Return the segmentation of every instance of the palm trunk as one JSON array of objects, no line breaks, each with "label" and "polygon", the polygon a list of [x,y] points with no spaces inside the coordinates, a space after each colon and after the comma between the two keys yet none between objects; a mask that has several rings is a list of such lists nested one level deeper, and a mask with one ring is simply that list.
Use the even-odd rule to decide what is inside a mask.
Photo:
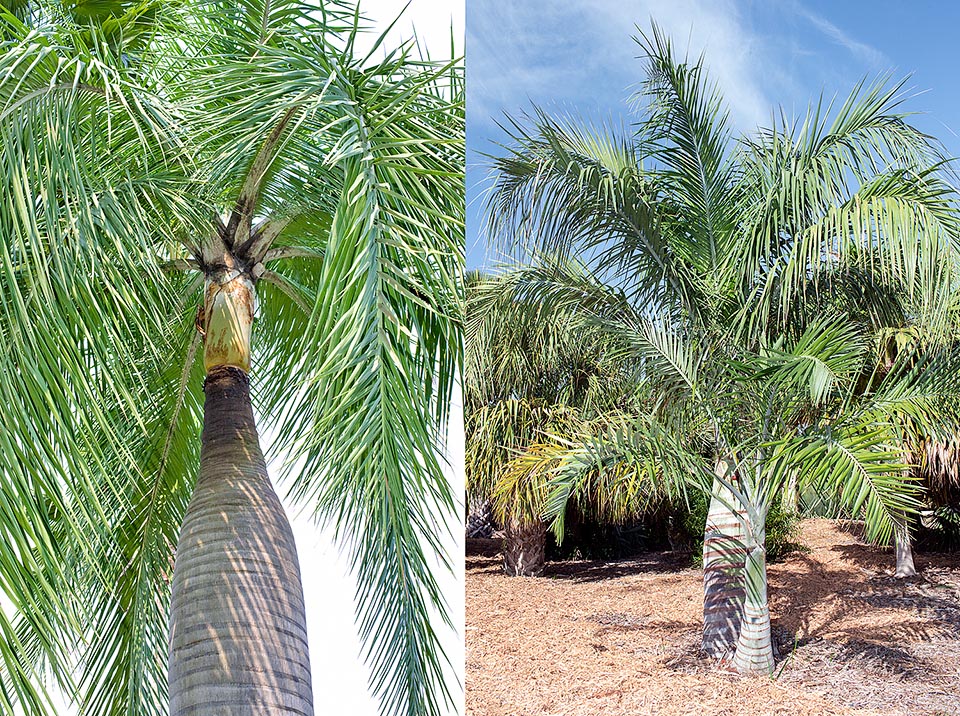
[{"label": "palm trunk", "polygon": [[895,555],[896,560],[895,577],[900,578],[910,577],[916,575],[916,571],[912,553],[911,539],[909,529],[909,524],[905,515],[896,522],[894,529]]},{"label": "palm trunk", "polygon": [[505,572],[511,576],[541,576],[545,565],[545,555],[546,525],[539,521],[529,525],[521,524],[508,519],[504,529],[504,558],[503,567]]},{"label": "palm trunk", "polygon": [[[742,509],[732,510],[731,506],[737,506],[736,497],[718,480],[714,480],[705,530],[703,549],[704,597],[704,619],[701,649],[705,655],[716,658],[724,658],[734,651],[739,636],[743,615],[745,594],[743,578],[745,555],[743,543],[745,535],[743,519],[746,515]],[[722,475],[726,465],[722,461],[716,470]]]},{"label": "palm trunk", "polygon": [[746,587],[742,622],[733,661],[734,668],[741,673],[772,672],[774,664],[771,636],[771,628],[767,588],[766,558],[763,528],[761,524],[758,539],[747,538],[750,543],[745,565]]},{"label": "palm trunk", "polygon": [[490,538],[495,530],[493,506],[490,500],[480,500],[471,504],[466,523],[466,538]]},{"label": "palm trunk", "polygon": [[[206,321],[207,340],[204,421],[199,477],[181,529],[174,568],[170,621],[169,692],[171,716],[253,716],[267,713],[282,716],[313,716],[312,689],[301,581],[292,530],[268,476],[253,417],[245,366],[249,366],[249,327],[253,311],[252,282],[245,285],[216,289],[213,301],[208,290]],[[220,318],[235,325],[231,329]]]}]

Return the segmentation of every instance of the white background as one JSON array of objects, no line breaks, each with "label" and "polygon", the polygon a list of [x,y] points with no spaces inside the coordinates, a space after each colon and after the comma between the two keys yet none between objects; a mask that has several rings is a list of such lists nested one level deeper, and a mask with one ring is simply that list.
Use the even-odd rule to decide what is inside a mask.
[{"label": "white background", "polygon": [[[354,619],[355,610],[353,599],[355,584],[349,576],[349,562],[333,543],[331,533],[312,524],[308,515],[295,515],[288,504],[301,563],[311,655],[315,708],[317,715],[378,716],[378,704],[367,691],[368,670],[362,662],[360,643]],[[458,53],[462,53],[464,32],[464,0],[412,0],[386,43],[388,48],[411,36],[415,26],[418,39],[434,60],[445,60],[450,58],[451,25]],[[453,537],[446,545],[453,567],[453,574],[439,568],[436,572],[442,591],[447,599],[453,623],[459,626],[456,632],[446,629],[438,619],[436,627],[453,668],[446,681],[457,701],[456,713],[463,714],[464,616],[464,530],[461,524],[454,524]],[[462,499],[464,492],[464,439],[461,395],[458,389],[454,399],[448,438],[449,476],[454,494]],[[360,0],[361,12],[384,29],[402,11],[407,0]],[[463,510],[459,508],[453,519],[463,521]]]}]

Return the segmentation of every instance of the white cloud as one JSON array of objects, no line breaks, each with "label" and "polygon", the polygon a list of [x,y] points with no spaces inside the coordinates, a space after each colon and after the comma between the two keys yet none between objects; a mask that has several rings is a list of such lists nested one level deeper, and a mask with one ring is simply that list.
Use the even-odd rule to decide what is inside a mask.
[{"label": "white cloud", "polygon": [[694,58],[704,51],[710,75],[717,81],[731,111],[735,126],[745,131],[768,121],[772,104],[764,92],[762,78],[769,60],[765,42],[745,25],[736,7],[730,1],[688,0],[642,0],[628,4],[615,0],[572,0],[566,3],[505,3],[471,0],[472,10],[468,27],[468,86],[470,122],[527,106],[530,98],[589,101],[595,87],[617,82],[622,89],[621,98],[626,99],[643,74],[638,60],[639,48],[631,37],[637,34],[636,26],[646,30],[653,17],[681,51],[688,48]]},{"label": "white cloud", "polygon": [[[716,2],[705,0],[644,0],[636,4],[643,10],[633,13],[633,20],[645,31],[652,17],[673,41],[677,51],[688,51],[692,59],[703,53],[709,76],[716,81],[730,111],[733,124],[745,132],[769,121],[772,103],[763,90],[762,75],[769,60],[764,55],[765,43],[746,26],[736,6],[727,0]],[[632,19],[626,15],[623,4],[605,3],[599,7],[608,10],[611,30],[617,28],[622,33]]]},{"label": "white cloud", "polygon": [[874,67],[887,66],[892,64],[884,53],[869,45],[856,40],[828,20],[811,12],[796,4],[796,11],[832,41],[844,48],[859,59]]}]

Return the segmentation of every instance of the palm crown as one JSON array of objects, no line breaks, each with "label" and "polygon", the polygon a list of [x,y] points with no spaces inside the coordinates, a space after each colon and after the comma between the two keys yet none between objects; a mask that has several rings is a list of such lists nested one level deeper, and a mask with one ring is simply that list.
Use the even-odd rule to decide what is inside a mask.
[{"label": "palm crown", "polygon": [[78,696],[83,713],[164,713],[167,618],[173,550],[195,478],[203,413],[196,391],[216,344],[209,297],[242,274],[257,284],[252,364],[255,403],[276,438],[271,451],[300,458],[288,473],[295,497],[332,523],[353,557],[361,632],[384,713],[438,713],[451,694],[440,677],[444,658],[429,616],[434,607],[450,623],[430,565],[432,553],[446,563],[434,514],[451,515],[454,501],[438,462],[451,387],[458,364],[462,253],[463,84],[460,66],[420,59],[411,44],[385,53],[382,36],[366,55],[356,49],[365,22],[350,3],[118,3],[88,16],[65,4],[32,3],[2,16],[5,50],[0,61],[0,223],[4,280],[0,289],[2,459],[6,501],[0,526],[7,543],[0,570],[15,616],[0,616],[5,638],[2,704],[45,712],[41,675],[48,664],[60,687]]},{"label": "palm crown", "polygon": [[700,323],[735,324],[745,310],[757,317],[752,324],[777,318],[806,287],[809,273],[825,268],[867,268],[877,284],[893,283],[916,299],[922,286],[930,295],[950,284],[950,267],[931,260],[957,236],[957,223],[941,150],[933,139],[916,130],[897,109],[904,99],[902,83],[859,84],[836,111],[817,103],[800,125],[785,119],[736,142],[719,92],[706,76],[702,59],[678,58],[669,40],[656,27],[639,41],[647,59],[647,79],[638,100],[645,111],[634,133],[558,120],[537,109],[528,123],[510,119],[511,139],[503,156],[491,157],[496,181],[489,205],[490,235],[504,247],[518,247],[529,255],[577,253],[599,276],[613,281],[634,303]]}]

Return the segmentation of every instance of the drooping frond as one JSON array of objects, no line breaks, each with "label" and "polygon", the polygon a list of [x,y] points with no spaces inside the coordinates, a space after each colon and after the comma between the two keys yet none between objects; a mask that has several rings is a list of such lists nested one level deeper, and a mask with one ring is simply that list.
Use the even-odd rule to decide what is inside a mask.
[{"label": "drooping frond", "polygon": [[538,445],[510,463],[504,489],[544,472],[550,477],[542,498],[542,513],[559,539],[563,536],[565,515],[569,501],[575,501],[584,511],[605,521],[618,522],[637,516],[659,502],[684,497],[689,486],[702,491],[709,482],[709,472],[704,472],[705,463],[697,453],[697,435],[678,435],[672,428],[647,415],[636,417],[622,415],[596,422],[569,436],[553,436],[551,442]]},{"label": "drooping frond", "polygon": [[690,279],[663,224],[663,209],[672,199],[657,186],[657,177],[642,170],[640,153],[629,137],[610,129],[554,120],[539,108],[526,123],[511,119],[509,153],[492,161],[495,180],[488,205],[490,235],[505,248],[522,247],[520,254],[574,257],[588,264],[596,275],[618,274],[623,280],[625,290],[637,301],[651,301],[662,306],[681,304],[694,311],[696,286]]},{"label": "drooping frond", "polygon": [[342,56],[329,92],[343,98],[326,161],[340,191],[334,203],[330,235],[314,272],[301,276],[311,310],[298,349],[279,378],[293,388],[293,402],[268,401],[278,412],[279,450],[302,457],[293,485],[297,495],[332,521],[354,558],[360,628],[372,673],[372,688],[380,697],[383,714],[440,714],[452,696],[442,677],[445,659],[433,624],[438,615],[449,625],[446,605],[430,566],[434,560],[450,567],[441,545],[455,502],[439,462],[451,392],[461,362],[463,214],[462,190],[463,100],[431,89],[449,73],[449,67],[425,63],[414,71],[402,55],[365,68]]}]

